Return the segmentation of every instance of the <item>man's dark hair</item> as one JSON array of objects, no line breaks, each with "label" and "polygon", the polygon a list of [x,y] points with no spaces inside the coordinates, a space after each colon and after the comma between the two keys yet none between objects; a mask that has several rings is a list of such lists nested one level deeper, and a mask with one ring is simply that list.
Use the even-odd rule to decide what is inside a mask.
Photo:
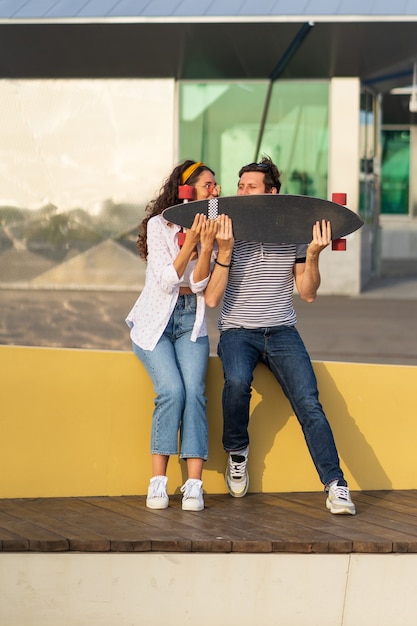
[{"label": "man's dark hair", "polygon": [[269,193],[274,186],[279,194],[281,186],[280,177],[281,174],[276,166],[268,156],[263,156],[260,162],[256,163],[256,162],[251,163],[242,167],[239,172],[239,178],[246,172],[260,172],[264,174],[265,191]]}]

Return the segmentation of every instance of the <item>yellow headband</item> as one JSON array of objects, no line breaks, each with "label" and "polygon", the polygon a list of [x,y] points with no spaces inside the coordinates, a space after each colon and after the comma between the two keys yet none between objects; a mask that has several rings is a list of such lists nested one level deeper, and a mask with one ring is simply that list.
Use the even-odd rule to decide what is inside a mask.
[{"label": "yellow headband", "polygon": [[196,162],[188,167],[182,174],[181,177],[181,184],[185,184],[187,181],[191,176],[200,166],[204,166],[205,165],[201,162]]}]

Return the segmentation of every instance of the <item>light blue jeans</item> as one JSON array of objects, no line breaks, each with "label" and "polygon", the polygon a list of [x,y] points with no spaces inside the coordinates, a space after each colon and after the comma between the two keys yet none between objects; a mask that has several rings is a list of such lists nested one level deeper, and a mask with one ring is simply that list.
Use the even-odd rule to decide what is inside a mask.
[{"label": "light blue jeans", "polygon": [[205,380],[209,353],[209,340],[207,336],[198,338],[195,343],[190,340],[196,313],[196,295],[180,295],[175,308],[164,332],[153,351],[144,350],[133,343],[133,351],[143,364],[151,378],[156,395],[152,422],[151,445],[151,454],[172,455],[178,454],[178,432],[180,436],[180,457],[185,459],[190,458],[208,459],[208,430],[206,414]]}]

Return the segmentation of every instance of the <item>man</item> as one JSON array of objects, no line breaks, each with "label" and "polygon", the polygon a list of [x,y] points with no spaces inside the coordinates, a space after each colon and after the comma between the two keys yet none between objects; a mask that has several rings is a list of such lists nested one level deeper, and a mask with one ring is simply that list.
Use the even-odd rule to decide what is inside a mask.
[{"label": "man", "polygon": [[[326,505],[332,514],[356,514],[341,467],[331,428],[319,402],[317,384],[310,358],[295,326],[296,318],[293,302],[294,283],[302,299],[308,302],[314,302],[320,284],[319,255],[331,242],[331,224],[324,220],[313,225],[311,243],[306,245],[263,243],[236,240],[233,247],[220,246],[215,268],[205,295],[207,306],[216,307],[224,297],[219,321],[220,337],[218,349],[224,372],[224,386],[222,399],[224,424],[223,443],[225,451],[229,454],[225,477],[229,493],[235,497],[243,497],[247,492],[249,481],[247,466],[249,447],[248,424],[253,372],[259,362],[265,363],[276,377],[289,401],[302,428],[309,451],[327,495]],[[269,157],[263,157],[260,163],[254,163],[241,167],[237,195],[278,193],[281,187],[279,170]]]}]

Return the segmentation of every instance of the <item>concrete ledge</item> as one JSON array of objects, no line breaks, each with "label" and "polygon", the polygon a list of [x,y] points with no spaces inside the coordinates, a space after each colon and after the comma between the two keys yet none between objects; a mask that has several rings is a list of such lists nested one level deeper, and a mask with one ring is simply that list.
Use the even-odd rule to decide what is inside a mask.
[{"label": "concrete ledge", "polygon": [[227,626],[233,620],[241,626],[282,624],[286,626],[416,626],[415,572],[417,565],[417,555],[366,555],[204,554],[46,554],[0,554],[0,579],[2,586],[0,609],[3,624],[18,626],[83,626],[90,623],[105,626],[123,626],[134,625],[159,626],[165,622],[173,626],[188,624]]},{"label": "concrete ledge", "polygon": [[[0,377],[2,382],[0,428],[0,498],[9,498],[146,494],[150,472],[149,438],[153,400],[153,389],[144,369],[132,353],[0,346]],[[318,380],[321,400],[332,426],[346,476],[351,489],[416,489],[417,461],[415,446],[417,427],[415,416],[417,367],[315,362],[314,366]],[[251,452],[249,466],[252,492],[319,491],[321,486],[307,450],[301,430],[286,399],[268,369],[259,365],[255,374],[251,412]],[[204,487],[207,493],[225,493],[223,474],[226,458],[221,445],[222,418],[221,413],[222,372],[218,357],[210,357],[207,386],[210,444],[210,457],[204,469]],[[177,492],[185,478],[183,463],[172,457],[169,468],[169,492]]]}]

